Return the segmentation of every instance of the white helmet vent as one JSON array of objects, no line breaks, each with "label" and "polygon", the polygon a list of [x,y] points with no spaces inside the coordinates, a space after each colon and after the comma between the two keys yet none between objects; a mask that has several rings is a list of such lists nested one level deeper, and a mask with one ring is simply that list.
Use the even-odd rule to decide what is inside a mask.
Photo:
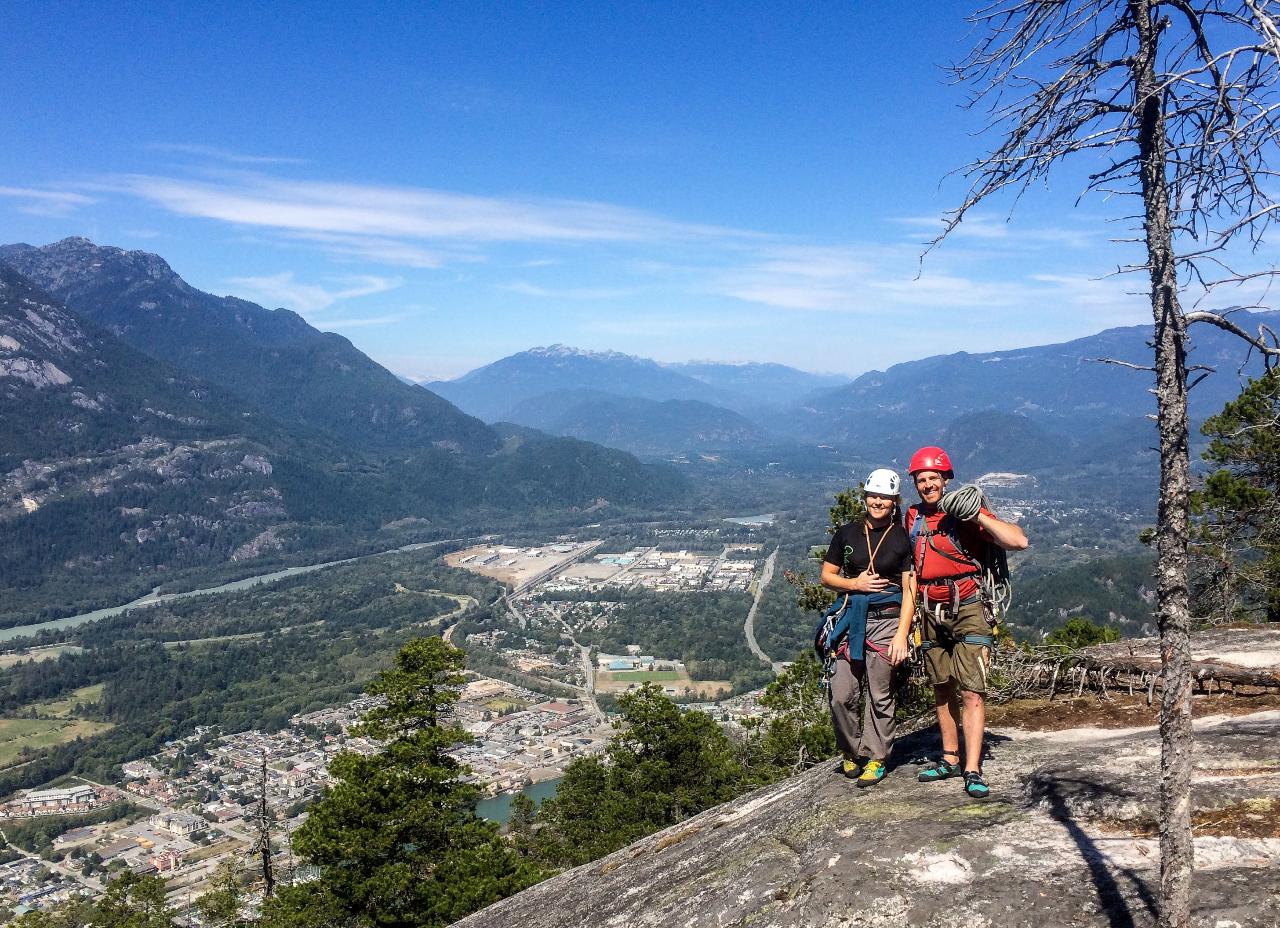
[{"label": "white helmet vent", "polygon": [[868,493],[885,496],[898,496],[900,492],[900,477],[895,471],[885,468],[881,468],[872,471],[866,479],[863,488],[864,494]]}]

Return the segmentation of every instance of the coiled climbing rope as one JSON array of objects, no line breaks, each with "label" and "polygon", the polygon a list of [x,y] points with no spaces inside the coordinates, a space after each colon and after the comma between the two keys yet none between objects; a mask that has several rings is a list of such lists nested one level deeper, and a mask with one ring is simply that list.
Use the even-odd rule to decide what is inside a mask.
[{"label": "coiled climbing rope", "polygon": [[[996,548],[996,561],[981,564],[981,592],[983,600],[997,618],[1003,618],[1012,603],[1013,595],[1003,551]],[[979,486],[970,484],[944,494],[938,505],[945,513],[961,521],[971,521],[977,517],[984,507],[990,509],[989,502]]]},{"label": "coiled climbing rope", "polygon": [[987,505],[987,501],[982,491],[977,485],[969,484],[944,494],[939,504],[940,508],[946,513],[962,521],[970,521],[976,518],[983,507]]}]

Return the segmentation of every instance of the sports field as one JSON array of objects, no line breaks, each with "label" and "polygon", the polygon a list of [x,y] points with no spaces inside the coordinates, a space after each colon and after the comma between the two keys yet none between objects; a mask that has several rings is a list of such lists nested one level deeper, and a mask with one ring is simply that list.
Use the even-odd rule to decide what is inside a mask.
[{"label": "sports field", "polygon": [[482,701],[481,705],[493,712],[498,713],[516,710],[522,710],[528,707],[529,703],[527,701],[503,697],[496,697]]},{"label": "sports field", "polygon": [[642,683],[647,682],[660,682],[679,681],[687,678],[687,674],[681,671],[666,670],[662,671],[626,671],[608,672],[608,676],[617,681]]},{"label": "sports field", "polygon": [[656,683],[665,690],[674,690],[676,695],[684,696],[687,689],[700,698],[713,698],[722,691],[729,692],[731,684],[727,681],[695,681],[684,671],[623,671],[613,672],[601,671],[596,674],[596,687],[599,692],[616,695],[646,683]]}]

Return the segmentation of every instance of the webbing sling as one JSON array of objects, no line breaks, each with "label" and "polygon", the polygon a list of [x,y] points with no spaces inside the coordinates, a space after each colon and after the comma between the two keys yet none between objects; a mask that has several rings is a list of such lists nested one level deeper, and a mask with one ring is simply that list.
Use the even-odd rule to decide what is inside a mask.
[{"label": "webbing sling", "polygon": [[[962,643],[988,648],[990,650],[994,650],[996,640],[993,635],[988,635],[966,634],[956,641]],[[918,646],[918,650],[924,652],[941,645],[931,640],[923,640]]]}]

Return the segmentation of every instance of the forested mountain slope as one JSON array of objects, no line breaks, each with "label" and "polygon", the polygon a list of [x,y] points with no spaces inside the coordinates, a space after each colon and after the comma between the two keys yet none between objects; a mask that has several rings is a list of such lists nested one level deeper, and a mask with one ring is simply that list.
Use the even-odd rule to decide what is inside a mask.
[{"label": "forested mountain slope", "polygon": [[285,544],[275,530],[288,518],[286,493],[274,468],[288,456],[317,460],[333,453],[323,440],[304,431],[291,434],[228,392],[140,353],[111,334],[87,324],[10,269],[0,266],[0,495],[0,590],[27,587],[60,573],[67,587],[107,574],[249,556]]},{"label": "forested mountain slope", "polygon": [[[372,545],[384,548],[408,540],[402,522],[418,533],[476,532],[520,520],[571,522],[605,506],[652,509],[682,498],[687,482],[668,466],[643,464],[628,454],[585,442],[533,433],[501,434],[387,373],[395,389],[440,405],[488,450],[466,450],[460,441],[438,440],[407,449],[363,444],[359,429],[343,434],[268,415],[253,399],[145,353],[80,316],[12,269],[0,263],[0,543],[0,627],[129,600],[165,580],[240,562],[276,563]],[[198,356],[201,344],[192,338],[184,351]],[[351,348],[366,366],[382,370]]]},{"label": "forested mountain slope", "polygon": [[498,440],[485,426],[430,391],[404,383],[336,334],[317,331],[295,313],[282,309],[271,311],[244,300],[207,294],[188,285],[159,256],[97,245],[83,238],[70,238],[40,248],[16,244],[0,248],[0,259],[67,304],[72,311],[115,334],[139,350],[234,391],[273,418],[317,429],[364,448],[412,448],[434,446],[477,452],[494,451]]},{"label": "forested mountain slope", "polygon": [[281,439],[281,430],[246,403],[219,387],[142,354],[115,337],[83,321],[11,269],[0,264],[0,411],[6,428],[0,434],[0,470],[7,470],[25,459],[99,453],[105,447],[139,441],[146,437],[181,440],[246,438]]}]

